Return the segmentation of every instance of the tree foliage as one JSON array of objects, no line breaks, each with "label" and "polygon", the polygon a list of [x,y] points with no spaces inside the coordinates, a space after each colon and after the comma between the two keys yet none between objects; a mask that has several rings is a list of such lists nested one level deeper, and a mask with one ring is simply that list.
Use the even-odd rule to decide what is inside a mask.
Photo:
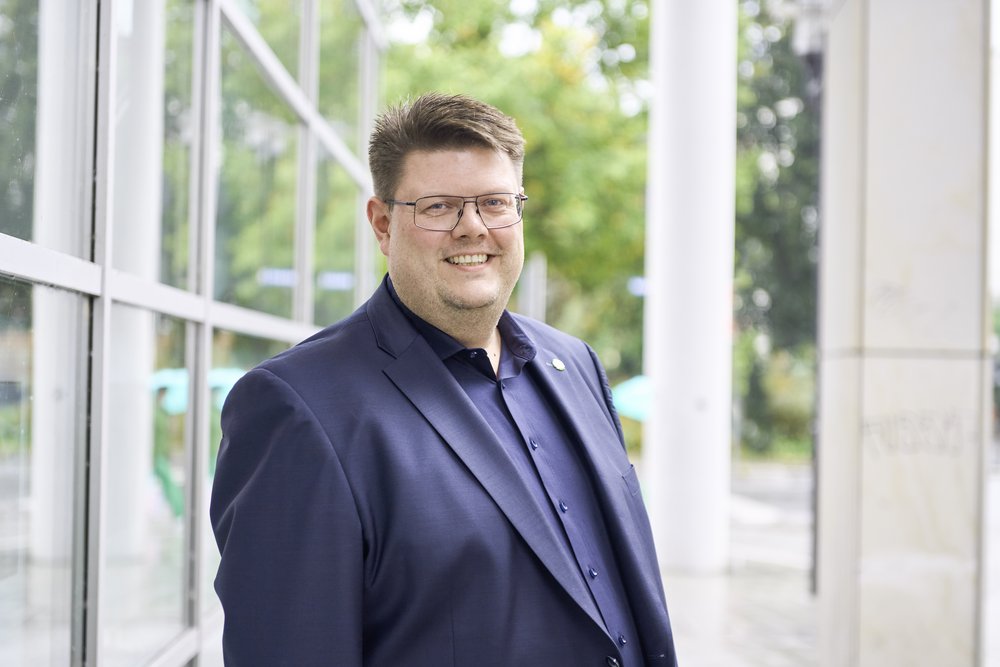
[{"label": "tree foliage", "polygon": [[738,112],[737,142],[739,151],[737,209],[736,317],[739,327],[767,334],[774,347],[783,349],[812,344],[815,338],[816,245],[818,225],[817,197],[819,130],[819,79],[806,60],[791,51],[792,22],[778,10],[752,2],[742,2],[740,17]]},{"label": "tree foliage", "polygon": [[818,58],[795,55],[792,46],[794,25],[785,2],[745,0],[740,6],[738,113],[737,141],[738,145],[734,316],[738,343],[735,349],[736,398],[742,407],[737,436],[745,447],[756,452],[768,452],[778,443],[793,443],[801,451],[808,451],[814,412],[818,206],[819,130],[819,81]]}]

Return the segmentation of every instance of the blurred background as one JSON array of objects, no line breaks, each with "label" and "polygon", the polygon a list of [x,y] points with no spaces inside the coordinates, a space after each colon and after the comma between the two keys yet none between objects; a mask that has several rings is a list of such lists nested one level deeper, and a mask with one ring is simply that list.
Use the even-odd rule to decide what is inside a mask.
[{"label": "blurred background", "polygon": [[[492,103],[517,119],[527,141],[525,234],[529,260],[511,306],[589,341],[606,365],[632,458],[645,469],[644,487],[655,492],[661,463],[649,458],[650,416],[663,404],[650,371],[648,296],[663,285],[650,280],[649,234],[662,184],[649,177],[654,160],[669,160],[675,170],[699,170],[703,155],[653,141],[656,108],[696,106],[701,100],[655,78],[654,19],[672,0],[0,0],[0,636],[0,665],[220,665],[221,610],[210,585],[219,559],[206,517],[224,397],[243,371],[350,312],[371,293],[385,269],[362,214],[370,188],[365,160],[371,119],[387,105],[430,90],[465,93]],[[722,109],[733,169],[714,174],[720,199],[730,203],[729,240],[717,255],[732,264],[728,292],[716,299],[726,310],[725,458],[724,567],[664,566],[667,593],[683,665],[919,664],[835,657],[823,650],[817,545],[820,325],[821,152],[828,35],[832,21],[857,7],[873,16],[888,4],[906,23],[905,3],[805,0],[725,0],[721,18],[734,107]],[[992,417],[1000,399],[992,373],[1000,289],[977,300],[993,317],[982,329],[990,421],[976,427],[980,479],[971,608],[977,646],[949,665],[1000,665],[998,454]],[[990,2],[963,2],[961,29],[982,42],[981,72],[993,56],[986,38]],[[698,80],[704,62],[678,40],[661,62]],[[671,328],[690,329],[698,324],[682,310],[668,313]],[[669,26],[668,38],[707,30],[703,24]],[[651,515],[683,513],[652,496]],[[997,264],[983,233],[977,251]],[[862,618],[851,640],[867,646]],[[986,138],[986,97],[970,105],[981,110]],[[863,274],[864,262],[842,270]]]}]

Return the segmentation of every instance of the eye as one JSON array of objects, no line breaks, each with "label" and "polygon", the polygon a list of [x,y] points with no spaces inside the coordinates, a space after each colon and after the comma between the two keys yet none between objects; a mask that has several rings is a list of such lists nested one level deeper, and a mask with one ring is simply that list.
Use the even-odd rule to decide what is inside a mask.
[{"label": "eye", "polygon": [[440,198],[434,197],[418,200],[417,210],[419,214],[430,216],[438,216],[447,214],[454,211],[456,204],[451,198]]},{"label": "eye", "polygon": [[480,202],[480,206],[483,207],[493,209],[503,209],[510,206],[510,202],[509,197],[501,196],[490,196],[485,198]]}]

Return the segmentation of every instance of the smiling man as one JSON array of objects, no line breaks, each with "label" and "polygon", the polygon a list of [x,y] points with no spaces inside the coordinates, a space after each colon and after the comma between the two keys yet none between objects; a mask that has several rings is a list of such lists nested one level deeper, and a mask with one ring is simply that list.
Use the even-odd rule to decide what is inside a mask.
[{"label": "smiling man", "polygon": [[505,309],[523,264],[523,139],[514,121],[493,107],[464,96],[429,94],[383,113],[376,123],[368,151],[375,192],[366,211],[389,273],[372,297],[351,316],[252,370],[232,389],[222,413],[223,433],[210,511],[222,558],[215,585],[225,613],[224,650],[227,665],[440,666],[500,667],[522,664],[556,667],[676,666],[670,625],[651,536],[634,469],[627,458],[604,370],[586,343]]}]

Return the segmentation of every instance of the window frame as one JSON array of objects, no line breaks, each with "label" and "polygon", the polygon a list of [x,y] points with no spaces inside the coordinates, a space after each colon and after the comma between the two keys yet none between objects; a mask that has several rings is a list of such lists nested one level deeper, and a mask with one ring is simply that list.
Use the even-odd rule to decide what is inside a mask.
[{"label": "window frame", "polygon": [[[150,666],[180,666],[218,645],[223,627],[221,608],[205,613],[202,585],[208,518],[203,511],[211,487],[206,475],[211,413],[208,373],[212,366],[213,335],[217,329],[292,344],[314,333],[313,250],[315,231],[317,153],[319,146],[349,174],[358,191],[354,303],[359,304],[376,286],[374,247],[361,204],[372,192],[365,160],[348,146],[318,109],[319,0],[302,0],[298,72],[290,74],[235,0],[193,0],[192,113],[188,203],[189,273],[186,288],[175,287],[113,268],[117,37],[115,15],[128,3],[123,0],[87,0],[80,4],[80,52],[76,67],[66,75],[82,103],[68,153],[75,162],[73,176],[79,184],[74,220],[92,235],[83,258],[0,233],[0,274],[30,283],[61,288],[90,299],[89,362],[86,441],[74,443],[76,476],[71,627],[72,665],[103,664],[100,638],[105,572],[107,483],[112,472],[108,458],[108,433],[115,414],[108,400],[109,360],[117,339],[111,323],[111,308],[118,303],[183,320],[188,339],[187,371],[192,379],[186,463],[188,507],[185,529],[185,629],[160,649]],[[224,28],[237,38],[272,90],[298,117],[300,143],[295,211],[294,271],[305,278],[293,292],[293,316],[285,318],[214,300],[215,175],[219,164],[220,48]],[[360,132],[368,133],[378,105],[377,82],[380,55],[387,43],[373,0],[353,0],[362,19],[360,67]]]}]

